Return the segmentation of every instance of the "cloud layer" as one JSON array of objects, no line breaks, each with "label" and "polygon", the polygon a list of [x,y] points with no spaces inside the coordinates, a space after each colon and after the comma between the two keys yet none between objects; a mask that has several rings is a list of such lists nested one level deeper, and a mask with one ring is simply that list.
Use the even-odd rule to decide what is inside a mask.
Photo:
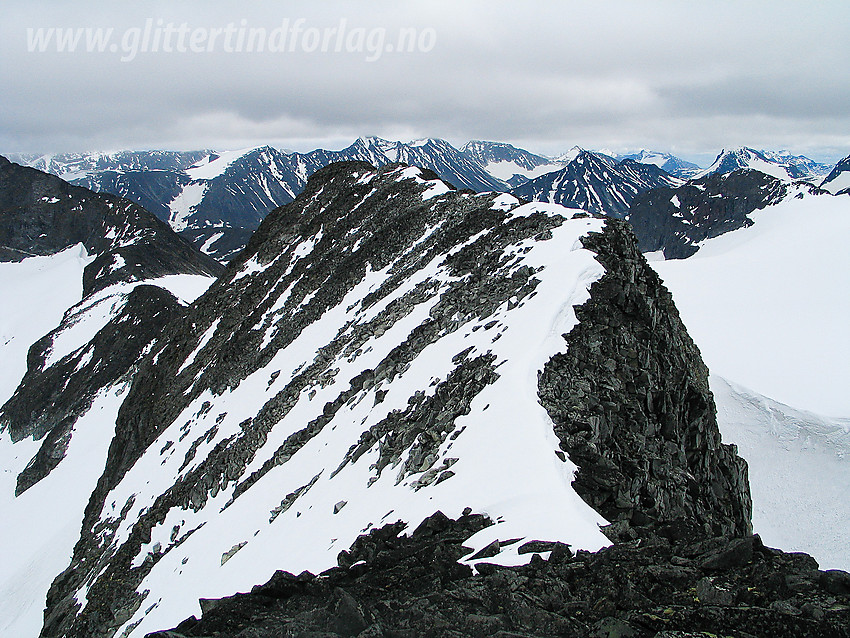
[{"label": "cloud layer", "polygon": [[[573,145],[624,150],[648,146],[708,162],[721,147],[744,145],[788,149],[824,160],[836,160],[850,152],[850,6],[843,0],[808,5],[780,0],[757,2],[443,2],[182,2],[138,2],[129,7],[104,3],[28,2],[6,2],[0,41],[2,96],[0,150],[7,152],[45,152],[118,148],[231,148],[269,142],[304,151],[317,146],[338,147],[359,135],[374,134],[390,138],[443,137],[459,144],[469,139],[503,139],[542,153],[557,153]],[[33,50],[49,28],[82,29],[76,52],[56,52],[56,31],[43,51]],[[102,52],[86,52],[86,29],[112,33]],[[282,45],[269,39],[275,28],[289,37]],[[253,52],[246,40],[253,29]],[[141,48],[147,25],[147,51]],[[262,35],[264,51],[256,50]]]}]

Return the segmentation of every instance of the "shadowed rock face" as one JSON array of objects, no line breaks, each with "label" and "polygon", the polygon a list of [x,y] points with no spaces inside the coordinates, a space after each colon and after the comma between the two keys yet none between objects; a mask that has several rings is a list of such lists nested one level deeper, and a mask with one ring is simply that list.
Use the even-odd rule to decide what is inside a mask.
[{"label": "shadowed rock face", "polygon": [[[181,317],[171,322],[165,335],[143,362],[119,414],[103,474],[89,503],[70,567],[50,587],[43,636],[111,636],[135,615],[145,596],[136,592],[142,581],[170,550],[200,528],[173,532],[171,545],[137,556],[172,509],[200,512],[212,498],[229,489],[226,509],[236,499],[251,498],[250,487],[278,466],[285,464],[325,428],[334,428],[342,408],[367,395],[377,406],[384,398],[375,385],[399,378],[423,350],[473,320],[493,344],[499,331],[485,332],[499,323],[491,318],[499,308],[509,311],[535,295],[540,271],[525,265],[515,267],[534,243],[548,241],[567,219],[535,211],[527,216],[509,214],[520,203],[507,196],[454,191],[435,181],[435,174],[393,165],[378,170],[362,162],[342,163],[315,172],[304,192],[290,204],[271,213],[221,279]],[[632,234],[619,222],[609,221],[603,231],[584,239],[608,273],[592,286],[590,300],[575,312],[580,322],[567,337],[566,354],[555,356],[539,377],[540,403],[550,412],[562,450],[579,466],[574,488],[613,524],[608,532],[614,538],[650,537],[661,533],[672,537],[745,536],[750,532],[745,464],[719,442],[705,368],[667,293],[638,252]],[[400,480],[419,473],[413,490],[453,479],[448,463],[437,464],[435,451],[456,432],[454,419],[469,412],[473,398],[499,377],[499,363],[488,353],[457,352],[446,377],[435,381],[428,395],[415,388],[403,407],[357,432],[338,466],[315,470],[334,473],[358,461],[369,450],[378,447],[371,469],[378,478],[383,470],[394,469]],[[387,304],[369,320],[351,320],[275,386],[281,371],[270,374],[267,389],[235,432],[213,443],[219,424],[229,417],[212,405],[219,397],[264,368],[279,351],[331,310],[337,308],[367,273],[390,269],[382,284],[363,294],[365,309],[383,300]],[[191,412],[186,432],[193,424],[204,424],[166,490],[151,495],[150,503],[125,525],[126,533],[119,541],[118,529],[134,506],[131,498],[119,515],[107,513],[106,495],[117,486],[159,435]],[[285,418],[301,396],[332,383],[339,367],[357,360],[366,344],[371,345],[425,300],[433,300],[426,317],[374,364],[335,388],[319,414],[298,426],[263,463],[248,470],[273,427]],[[317,477],[287,495],[271,515],[284,521],[293,502],[309,491]],[[404,286],[429,264],[440,263],[448,276],[422,278],[416,285]],[[345,634],[360,625],[348,598],[334,600],[356,624],[339,628]],[[455,549],[443,556],[452,566],[447,573],[463,575]],[[84,586],[87,600],[81,612],[76,594]],[[468,537],[469,528],[458,528],[457,543]],[[468,518],[469,526],[484,525],[482,517]],[[167,463],[167,444],[158,455]]]},{"label": "shadowed rock face", "polygon": [[96,259],[85,268],[83,286],[85,296],[118,282],[142,280],[170,274],[194,274],[216,276],[224,270],[219,263],[198,251],[172,231],[169,226],[135,203],[110,194],[100,194],[81,187],[73,186],[59,178],[34,169],[20,166],[0,157],[0,260],[17,261],[29,256],[53,254],[81,242]]},{"label": "shadowed rock face", "polygon": [[681,638],[711,636],[799,636],[839,638],[850,635],[850,574],[835,571],[821,572],[811,557],[766,548],[757,537],[704,537],[698,541],[673,542],[658,536],[605,548],[596,553],[574,552],[565,544],[531,541],[519,549],[533,555],[528,565],[511,569],[478,561],[475,574],[469,566],[456,562],[469,554],[463,540],[493,522],[478,514],[450,520],[438,512],[408,536],[400,536],[404,524],[387,525],[359,538],[348,552],[340,553],[339,566],[320,575],[277,572],[267,583],[253,587],[252,592],[218,600],[201,600],[202,619],[189,618],[171,630],[149,634],[149,638],[269,638],[281,636],[344,636],[410,638],[423,636],[588,637]]},{"label": "shadowed rock face", "polygon": [[604,234],[591,234],[583,242],[606,268],[606,274],[591,286],[591,299],[575,310],[580,322],[566,337],[567,351],[552,358],[545,367],[539,382],[540,400],[552,418],[563,449],[579,467],[573,485],[580,495],[612,524],[607,530],[612,539],[635,537],[638,532],[631,527],[674,525],[695,526],[708,535],[745,535],[751,533],[751,505],[746,464],[737,454],[736,447],[721,444],[713,397],[709,389],[707,369],[679,317],[671,296],[637,249],[632,232],[624,221],[608,220]]},{"label": "shadowed rock face", "polygon": [[51,365],[45,367],[45,361],[53,345],[55,336],[65,325],[45,336],[31,347],[28,359],[28,370],[15,393],[0,409],[0,425],[8,430],[13,441],[19,441],[27,437],[43,440],[40,450],[17,478],[16,496],[20,494],[46,476],[64,458],[74,425],[80,416],[88,410],[97,394],[117,384],[129,383],[145,350],[158,338],[166,324],[184,310],[175,297],[158,286],[138,285],[128,294],[120,312],[100,330],[88,344]]},{"label": "shadowed rock face", "polygon": [[642,252],[662,251],[667,259],[687,258],[698,250],[697,243],[731,231],[750,226],[754,222],[747,216],[754,211],[779,202],[788,194],[789,186],[780,180],[753,169],[739,169],[729,174],[714,173],[678,187],[660,187],[637,195],[632,202],[626,218],[632,225]]}]

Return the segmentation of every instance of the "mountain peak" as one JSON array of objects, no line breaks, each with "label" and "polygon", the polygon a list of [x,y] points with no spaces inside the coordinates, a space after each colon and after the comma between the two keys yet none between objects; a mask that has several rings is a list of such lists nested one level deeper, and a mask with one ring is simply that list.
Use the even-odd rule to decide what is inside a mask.
[{"label": "mountain peak", "polygon": [[712,164],[706,169],[700,172],[695,176],[700,177],[714,173],[728,173],[740,168],[748,168],[758,170],[779,179],[790,180],[815,177],[829,173],[829,167],[819,164],[804,156],[793,155],[787,151],[778,152],[766,151],[761,151],[745,146],[729,149],[722,149]]},{"label": "mountain peak", "polygon": [[585,149],[584,149],[576,145],[564,153],[554,158],[554,161],[567,164],[571,162],[583,153],[586,153]]},{"label": "mountain peak", "polygon": [[[528,559],[510,539],[559,541],[592,550],[609,543],[599,526],[611,522],[610,535],[623,535],[638,519],[643,526],[687,516],[718,533],[747,533],[749,516],[743,466],[717,434],[705,370],[661,283],[641,258],[626,225],[545,203],[522,204],[509,194],[460,192],[416,167],[337,163],[314,173],[295,201],[272,212],[216,285],[174,322],[136,375],[117,419],[111,455],[88,507],[73,564],[52,591],[44,634],[146,634],[173,618],[189,616],[206,590],[236,590],[267,579],[275,568],[318,571],[336,565],[339,556],[363,531],[400,519],[413,529],[437,510],[456,518],[467,508],[488,513],[496,523],[464,540],[470,562],[525,563]],[[641,469],[652,460],[668,469],[651,475]],[[588,392],[603,398],[595,408],[583,398]],[[640,360],[628,356],[629,347],[641,347]],[[665,400],[646,401],[651,388]],[[647,302],[653,313],[633,312]],[[694,481],[679,481],[686,470]]]}]

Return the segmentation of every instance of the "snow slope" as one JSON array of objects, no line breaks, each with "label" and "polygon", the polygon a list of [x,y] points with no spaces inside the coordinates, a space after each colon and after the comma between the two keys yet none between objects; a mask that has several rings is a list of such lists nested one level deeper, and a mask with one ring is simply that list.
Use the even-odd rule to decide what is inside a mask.
[{"label": "snow slope", "polygon": [[850,406],[850,337],[846,328],[850,308],[850,257],[845,242],[850,233],[850,203],[845,198],[822,195],[792,198],[751,214],[754,225],[703,242],[700,251],[688,259],[651,262],[672,293],[684,322],[712,372],[711,386],[718,406],[718,422],[725,442],[736,443],[750,467],[754,530],[762,535],[768,545],[811,553],[826,568],[850,569],[850,556],[846,542],[850,535]]},{"label": "snow slope", "polygon": [[[0,636],[36,637],[42,627],[46,593],[52,581],[69,563],[82,521],[84,509],[104,467],[117,413],[126,390],[126,384],[119,383],[102,388],[92,405],[75,423],[67,452],[54,470],[19,496],[15,496],[17,477],[37,452],[43,441],[27,437],[13,444],[7,431],[0,432],[0,510],[3,520],[0,530],[0,545],[15,550],[5,552],[0,568]],[[9,398],[26,370],[26,352],[30,344],[60,325],[65,328],[54,334],[53,349],[45,362],[46,368],[85,347],[101,328],[120,312],[130,291],[139,284],[153,284],[169,290],[183,303],[189,304],[212,283],[214,278],[196,275],[169,275],[150,280],[112,285],[89,296],[75,304],[82,292],[82,269],[90,260],[80,245],[52,256],[30,258],[18,263],[0,263],[0,295],[15,302],[0,306],[3,330],[14,336],[3,343],[3,385],[0,405]]]},{"label": "snow slope", "polygon": [[767,545],[789,551],[801,551],[814,555],[822,569],[841,569],[850,572],[850,555],[846,542],[850,535],[850,436],[850,419],[829,418],[781,404],[713,374],[710,381],[718,410],[718,422],[724,440],[734,442],[749,465],[751,491],[753,502],[753,527]]},{"label": "snow slope", "polygon": [[19,496],[15,498],[15,479],[37,450],[40,443],[27,439],[12,445],[7,435],[0,435],[0,465],[2,472],[0,483],[0,511],[4,520],[0,530],[0,542],[6,550],[0,567],[0,635],[18,638],[35,638],[41,629],[47,591],[54,578],[67,567],[82,523],[84,509],[103,469],[109,444],[114,432],[114,419],[123,398],[124,386],[105,388],[85,415],[76,423],[65,459],[44,479]]},{"label": "snow slope", "polygon": [[711,371],[782,403],[824,415],[850,416],[850,334],[847,330],[847,318],[850,314],[850,253],[847,249],[847,238],[850,234],[850,199],[824,195],[790,199],[750,214],[755,226],[728,233],[702,243],[699,252],[687,260],[652,262],[671,292],[683,319]]},{"label": "snow slope", "polygon": [[26,355],[31,344],[58,325],[66,311],[81,299],[82,291],[82,271],[91,261],[83,245],[79,244],[54,255],[28,258],[20,262],[0,262],[0,358],[0,406],[12,395],[26,370]]}]

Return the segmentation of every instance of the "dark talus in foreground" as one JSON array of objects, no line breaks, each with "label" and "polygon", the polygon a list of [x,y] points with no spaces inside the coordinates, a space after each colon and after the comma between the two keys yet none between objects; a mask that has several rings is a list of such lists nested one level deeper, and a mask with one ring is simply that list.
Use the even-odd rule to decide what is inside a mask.
[{"label": "dark talus in foreground", "polygon": [[422,523],[410,536],[400,536],[404,524],[388,525],[358,539],[349,552],[340,553],[339,566],[319,575],[278,572],[265,584],[256,586],[248,593],[217,600],[201,600],[202,619],[191,617],[172,630],[149,634],[149,638],[276,638],[281,636],[418,638],[424,636],[571,637],[700,638],[719,635],[740,637],[761,636],[836,638],[850,636],[850,573],[819,570],[813,558],[802,554],[788,554],[764,546],[757,535],[737,538],[704,536],[673,541],[660,535],[592,552],[572,552],[566,544],[530,541],[518,550],[532,556],[529,565],[512,568],[479,562],[475,571],[457,561],[468,553],[463,540],[493,522],[478,514],[451,520],[438,513]]}]

